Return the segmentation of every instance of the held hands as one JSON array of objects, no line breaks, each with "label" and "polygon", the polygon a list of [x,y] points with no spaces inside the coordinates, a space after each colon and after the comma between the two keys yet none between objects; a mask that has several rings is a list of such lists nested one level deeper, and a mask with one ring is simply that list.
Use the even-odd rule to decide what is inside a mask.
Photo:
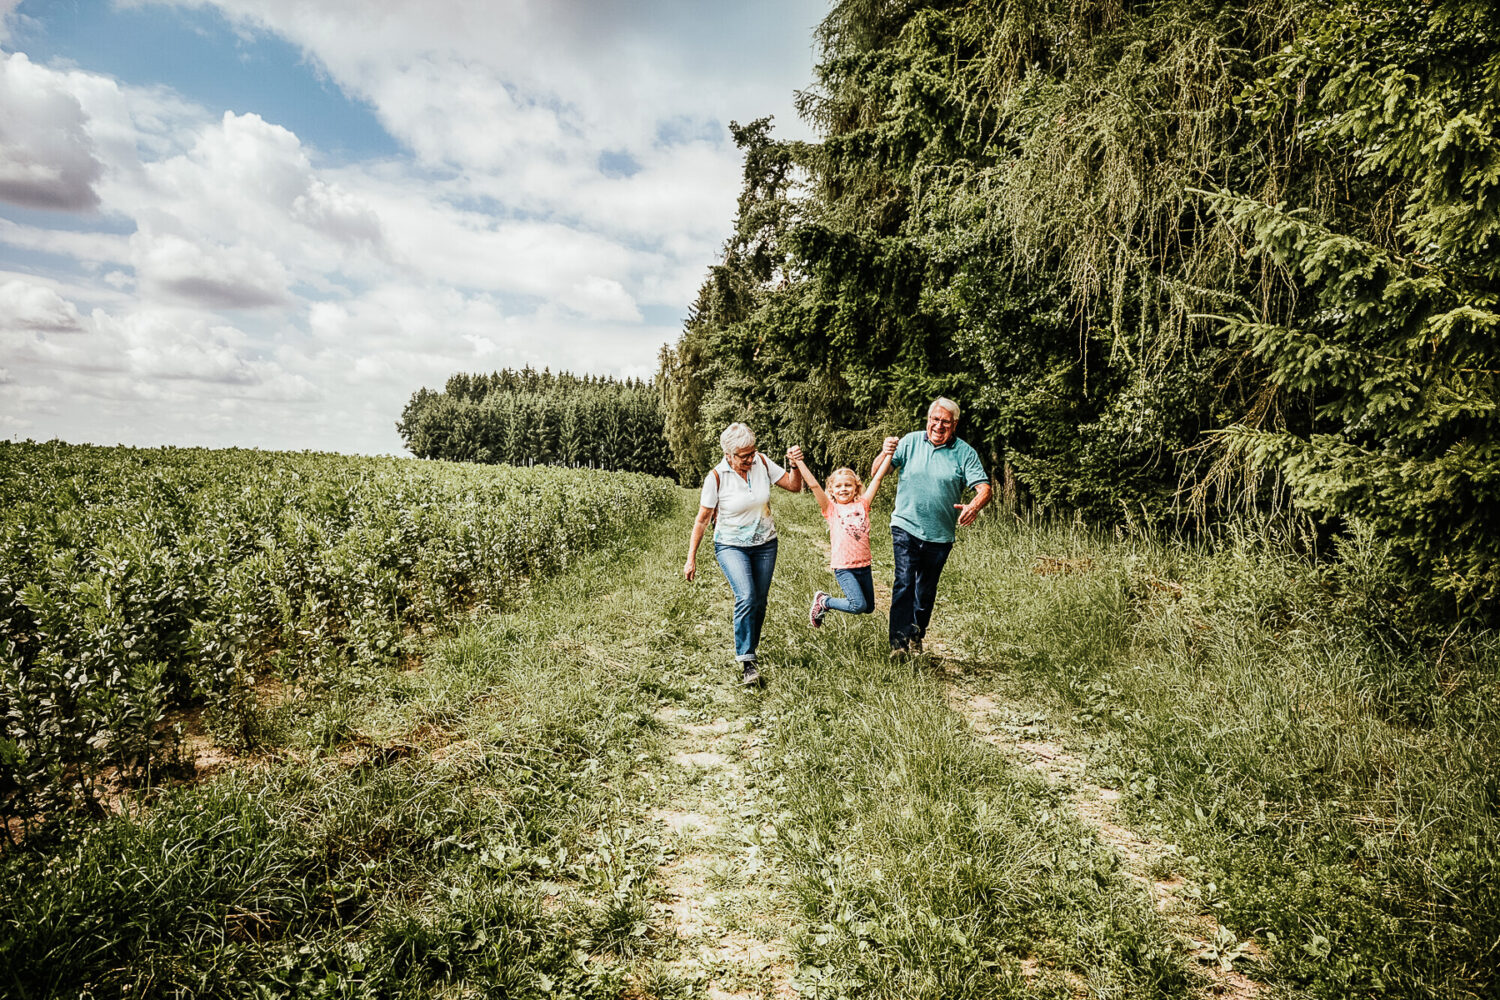
[{"label": "held hands", "polygon": [[799,446],[794,445],[788,448],[786,452],[787,463],[794,466],[804,460],[803,453]]},{"label": "held hands", "polygon": [[890,436],[885,438],[882,445],[881,454],[886,455],[892,455],[899,443],[900,439],[894,436]]}]

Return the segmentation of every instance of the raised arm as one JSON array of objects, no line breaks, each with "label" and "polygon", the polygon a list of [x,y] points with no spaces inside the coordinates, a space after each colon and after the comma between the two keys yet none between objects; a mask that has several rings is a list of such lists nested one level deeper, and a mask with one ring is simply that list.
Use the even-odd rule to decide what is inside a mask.
[{"label": "raised arm", "polygon": [[803,487],[803,480],[800,462],[802,455],[800,447],[794,446],[787,450],[786,456],[788,463],[798,467],[785,472],[781,478],[776,481],[776,485],[790,492],[801,492]]},{"label": "raised arm", "polygon": [[863,496],[866,501],[872,501],[884,477],[891,468],[891,453],[883,450],[877,457],[870,481]]},{"label": "raised arm", "polygon": [[827,513],[831,501],[815,477],[806,466],[799,450],[795,462],[804,483],[808,485],[819,505],[820,512]]},{"label": "raised arm", "polygon": [[900,441],[899,437],[890,436],[884,439],[881,450],[872,462],[870,477],[873,480],[883,459],[887,459],[893,454]]}]

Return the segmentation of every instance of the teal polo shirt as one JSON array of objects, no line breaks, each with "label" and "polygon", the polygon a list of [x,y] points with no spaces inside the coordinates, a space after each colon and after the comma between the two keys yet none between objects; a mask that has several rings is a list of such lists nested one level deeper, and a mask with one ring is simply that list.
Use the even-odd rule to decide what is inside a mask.
[{"label": "teal polo shirt", "polygon": [[966,489],[989,480],[976,450],[956,436],[941,448],[933,446],[924,431],[914,431],[902,438],[892,458],[892,467],[901,471],[891,524],[925,541],[950,544],[955,540],[958,512],[954,507]]}]

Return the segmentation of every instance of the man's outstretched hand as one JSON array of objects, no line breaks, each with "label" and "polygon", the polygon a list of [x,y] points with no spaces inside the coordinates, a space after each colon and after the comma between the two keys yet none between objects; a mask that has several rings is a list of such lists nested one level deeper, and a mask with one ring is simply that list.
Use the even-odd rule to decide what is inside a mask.
[{"label": "man's outstretched hand", "polygon": [[979,511],[973,504],[953,504],[954,508],[960,511],[958,519],[958,524],[965,527],[969,526],[974,522],[978,515]]}]

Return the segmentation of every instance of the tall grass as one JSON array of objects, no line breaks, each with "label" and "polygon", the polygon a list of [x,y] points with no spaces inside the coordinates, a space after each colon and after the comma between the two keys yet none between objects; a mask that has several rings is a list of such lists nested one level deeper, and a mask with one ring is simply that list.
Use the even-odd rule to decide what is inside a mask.
[{"label": "tall grass", "polygon": [[[642,947],[649,914],[649,876],[663,861],[663,845],[639,823],[642,762],[661,758],[656,679],[647,664],[628,668],[587,652],[587,645],[641,630],[639,580],[608,578],[630,550],[618,545],[577,559],[570,575],[535,589],[504,616],[478,618],[456,634],[428,645],[420,670],[392,670],[338,699],[289,704],[266,723],[276,752],[196,787],[164,791],[149,810],[101,820],[68,815],[0,854],[0,994],[9,997],[619,997],[625,988],[626,959]],[[658,525],[645,533],[675,542],[676,526]]]},{"label": "tall grass", "polygon": [[[768,845],[788,873],[790,894],[799,910],[800,987],[812,996],[917,997],[1074,996],[1083,988],[1101,997],[1185,996],[1192,981],[1179,948],[1144,891],[1121,870],[1117,856],[1080,821],[1062,791],[984,742],[945,703],[945,685],[927,665],[888,660],[883,615],[860,619],[831,615],[820,633],[795,624],[772,630],[764,659],[775,673],[758,721],[769,740],[759,779],[776,830]],[[779,577],[771,613],[784,622],[800,622],[813,586],[826,587],[827,569],[805,559]],[[795,539],[822,530],[780,514]],[[877,535],[877,564],[887,565],[889,541]]]},{"label": "tall grass", "polygon": [[1113,749],[1099,758],[1103,776],[1127,789],[1126,807],[1139,824],[1159,824],[1198,856],[1222,895],[1219,918],[1236,933],[1268,943],[1275,973],[1319,996],[1494,996],[1500,957],[1500,644],[1495,635],[1399,624],[1400,610],[1376,598],[1369,536],[1357,536],[1334,565],[1317,566],[1269,527],[1234,529],[1208,544],[1148,537],[1114,538],[1071,525],[992,523],[954,550],[942,609],[974,656],[1052,690]]}]

